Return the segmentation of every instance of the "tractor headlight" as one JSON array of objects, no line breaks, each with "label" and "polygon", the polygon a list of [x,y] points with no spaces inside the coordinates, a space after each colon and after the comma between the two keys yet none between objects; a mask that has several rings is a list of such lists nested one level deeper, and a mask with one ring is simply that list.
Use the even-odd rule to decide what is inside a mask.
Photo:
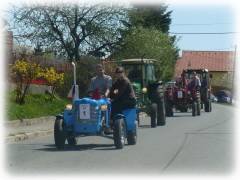
[{"label": "tractor headlight", "polygon": [[107,105],[101,105],[101,111],[106,111],[108,109]]},{"label": "tractor headlight", "polygon": [[65,108],[67,110],[72,110],[72,104],[67,104]]},{"label": "tractor headlight", "polygon": [[145,87],[143,88],[142,89],[142,93],[147,93],[147,88]]}]

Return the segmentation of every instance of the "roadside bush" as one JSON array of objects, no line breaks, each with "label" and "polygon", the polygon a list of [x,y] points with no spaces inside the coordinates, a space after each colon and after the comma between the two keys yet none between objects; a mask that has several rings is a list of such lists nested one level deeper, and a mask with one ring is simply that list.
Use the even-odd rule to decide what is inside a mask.
[{"label": "roadside bush", "polygon": [[43,71],[42,76],[47,82],[47,85],[50,86],[51,86],[50,99],[51,101],[55,96],[55,94],[56,88],[61,86],[62,84],[63,86],[64,80],[64,73],[57,73],[55,69],[52,67],[48,68],[47,68]]},{"label": "roadside bush", "polygon": [[31,81],[42,76],[42,69],[39,65],[35,63],[31,63],[25,60],[18,60],[12,65],[11,70],[11,75],[13,79],[16,84],[16,100],[15,98],[16,103],[20,104],[24,104],[25,102],[25,98],[29,88]]}]

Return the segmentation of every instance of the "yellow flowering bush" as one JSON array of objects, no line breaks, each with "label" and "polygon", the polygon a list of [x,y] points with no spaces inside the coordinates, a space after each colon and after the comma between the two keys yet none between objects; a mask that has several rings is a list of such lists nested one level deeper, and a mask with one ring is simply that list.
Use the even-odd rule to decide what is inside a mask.
[{"label": "yellow flowering bush", "polygon": [[49,86],[52,86],[52,91],[51,93],[53,99],[55,92],[55,91],[57,87],[61,86],[64,82],[64,73],[59,73],[52,67],[48,68],[46,68],[43,74],[43,77],[47,82]]},{"label": "yellow flowering bush", "polygon": [[29,62],[25,60],[18,60],[11,66],[11,70],[12,74],[11,75],[16,84],[16,102],[23,105],[25,97],[29,88],[30,84],[32,80],[38,78],[42,76],[42,72],[43,70],[38,64]]},{"label": "yellow flowering bush", "polygon": [[57,87],[61,86],[64,82],[64,73],[58,73],[53,67],[47,68],[41,68],[38,64],[26,61],[27,60],[17,60],[11,67],[12,77],[16,85],[16,102],[23,105],[26,94],[32,81],[38,78],[43,78],[47,81],[47,85],[52,87],[51,92],[51,101],[53,97],[54,98],[55,91],[56,87]]}]

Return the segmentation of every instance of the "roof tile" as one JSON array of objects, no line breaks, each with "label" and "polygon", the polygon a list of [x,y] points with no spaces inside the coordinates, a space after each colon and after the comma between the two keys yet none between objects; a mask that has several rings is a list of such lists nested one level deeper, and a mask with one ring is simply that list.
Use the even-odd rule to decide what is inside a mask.
[{"label": "roof tile", "polygon": [[177,60],[175,67],[175,73],[176,75],[180,75],[183,69],[207,69],[210,71],[233,71],[233,66],[234,60],[233,62],[234,55],[234,51],[184,51],[182,52],[182,56],[181,58]]}]

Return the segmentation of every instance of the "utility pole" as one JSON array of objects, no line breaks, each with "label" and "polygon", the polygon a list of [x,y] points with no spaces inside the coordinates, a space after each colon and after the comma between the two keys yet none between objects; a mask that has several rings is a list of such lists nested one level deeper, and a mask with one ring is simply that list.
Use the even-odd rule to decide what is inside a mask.
[{"label": "utility pole", "polygon": [[235,45],[234,55],[233,60],[233,72],[232,79],[232,83],[231,94],[233,99],[234,91],[235,93],[234,88],[235,90],[234,86],[235,72],[236,67],[235,69],[236,64],[237,50],[237,45]]}]

